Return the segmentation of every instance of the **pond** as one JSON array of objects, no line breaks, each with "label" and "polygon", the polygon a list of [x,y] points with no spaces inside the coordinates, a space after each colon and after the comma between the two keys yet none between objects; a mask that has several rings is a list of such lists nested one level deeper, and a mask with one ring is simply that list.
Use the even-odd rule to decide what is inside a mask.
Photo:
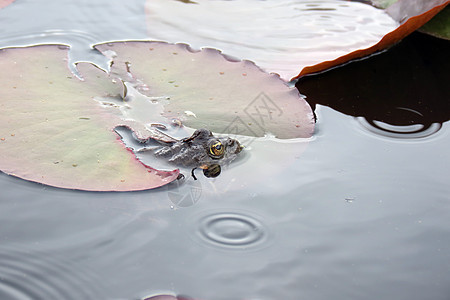
[{"label": "pond", "polygon": [[[247,140],[247,152],[214,179],[204,177],[198,170],[198,181],[188,176],[182,185],[178,182],[152,190],[137,192],[89,192],[61,189],[30,182],[0,173],[0,299],[143,299],[160,295],[186,295],[187,299],[221,300],[230,299],[448,299],[450,295],[450,218],[449,153],[450,139],[448,74],[450,70],[448,57],[450,42],[415,33],[396,46],[381,54],[320,74],[300,79],[295,85],[314,109],[317,120],[313,138],[281,141],[270,137]],[[143,21],[145,17],[141,1],[99,1],[18,1],[0,11],[0,47],[16,46],[40,43],[65,43],[72,46],[71,59],[106,63],[88,45],[105,41],[148,38]]]}]

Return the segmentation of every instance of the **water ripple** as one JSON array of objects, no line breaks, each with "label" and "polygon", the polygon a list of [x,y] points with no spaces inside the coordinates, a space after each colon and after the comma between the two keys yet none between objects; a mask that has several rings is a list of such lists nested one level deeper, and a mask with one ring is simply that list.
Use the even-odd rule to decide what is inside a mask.
[{"label": "water ripple", "polygon": [[414,140],[414,141],[426,139],[434,135],[441,129],[442,125],[441,123],[436,123],[418,124],[399,126],[401,125],[394,125],[374,120],[370,120],[363,117],[357,117],[356,119],[359,125],[366,131],[370,133],[375,134],[384,138],[396,139],[401,140]]},{"label": "water ripple", "polygon": [[205,216],[200,219],[197,234],[204,242],[218,246],[239,249],[245,249],[261,245],[268,239],[268,232],[266,227],[258,220],[250,216],[239,213],[229,212],[231,213],[216,213]]},{"label": "water ripple", "polygon": [[144,299],[142,300],[194,300],[194,299],[187,296],[183,296],[181,295],[177,296],[167,295],[154,295],[156,296],[147,297]]},{"label": "water ripple", "polygon": [[72,262],[64,261],[62,258],[56,259],[57,255],[32,251],[26,251],[15,248],[0,248],[0,299],[44,299],[48,300],[57,299],[102,299],[102,294],[100,291],[100,287],[94,284],[94,276],[88,272],[82,271]]}]

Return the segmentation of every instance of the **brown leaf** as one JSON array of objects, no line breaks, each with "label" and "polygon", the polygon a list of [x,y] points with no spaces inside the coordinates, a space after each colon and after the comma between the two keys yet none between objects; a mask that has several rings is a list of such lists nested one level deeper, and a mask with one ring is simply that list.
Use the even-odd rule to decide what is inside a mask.
[{"label": "brown leaf", "polygon": [[368,48],[355,51],[331,61],[326,61],[319,64],[307,67],[301,70],[301,71],[297,78],[308,74],[320,72],[349,61],[355,59],[361,58],[382,50],[388,48],[419,28],[427,22],[447,5],[450,1],[448,0],[432,0],[428,1],[416,0],[399,0],[386,9],[387,13],[394,19],[400,23],[399,27],[393,31],[387,34],[376,44]]}]

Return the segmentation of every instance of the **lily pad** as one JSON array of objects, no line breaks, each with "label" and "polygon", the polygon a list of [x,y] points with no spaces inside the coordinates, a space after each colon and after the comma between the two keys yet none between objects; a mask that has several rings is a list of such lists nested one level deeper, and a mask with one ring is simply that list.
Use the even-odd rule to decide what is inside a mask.
[{"label": "lily pad", "polygon": [[313,73],[319,72],[355,59],[361,58],[380,51],[391,46],[421,27],[421,26],[427,22],[448,4],[450,1],[446,0],[431,0],[427,1],[417,0],[399,0],[387,7],[386,12],[395,20],[399,23],[399,26],[394,30],[386,34],[379,42],[368,48],[351,52],[332,61],[326,61],[313,66],[304,67],[298,77]]},{"label": "lily pad", "polygon": [[430,21],[420,28],[420,31],[431,35],[440,38],[450,40],[450,7],[448,6],[440,12],[432,19]]},{"label": "lily pad", "polygon": [[0,9],[5,7],[9,5],[10,4],[16,0],[0,0]]},{"label": "lily pad", "polygon": [[[99,45],[95,47],[114,59],[110,74],[90,63],[78,63],[76,67],[81,77],[74,76],[68,67],[68,47],[59,45],[47,45],[19,48],[0,49],[0,109],[2,116],[0,120],[0,171],[28,180],[64,188],[97,191],[125,191],[151,189],[168,183],[178,178],[179,170],[159,171],[143,164],[124,145],[114,130],[117,126],[127,126],[140,139],[174,140],[148,125],[153,122],[162,123],[176,117],[192,128],[208,128],[216,132],[255,136],[262,136],[269,133],[281,138],[311,137],[314,127],[311,109],[295,88],[290,88],[278,76],[266,74],[249,61],[230,61],[216,50],[193,51],[186,46],[154,42],[119,42]],[[151,103],[156,99],[165,99],[166,104],[161,114],[151,110],[153,104],[145,106],[145,101]],[[132,85],[152,99],[139,93],[123,99],[124,89],[133,90]],[[235,128],[247,129],[236,133]]]},{"label": "lily pad", "polygon": [[369,47],[377,42],[387,33],[395,29],[399,25],[383,11],[366,4],[336,0],[302,0],[298,1],[284,0],[250,1],[246,0],[226,1],[197,0],[196,4],[170,0],[148,0],[146,4],[147,25],[149,38],[171,42],[183,42],[196,47],[213,47],[233,56],[251,60],[268,72],[276,73],[286,80],[296,77],[303,68],[334,59],[356,50]]},{"label": "lily pad", "polygon": [[[198,47],[213,47],[221,50],[230,55],[251,60],[268,72],[278,73],[285,80],[325,70],[353,59],[362,57],[384,49],[397,42],[408,34],[421,26],[442,8],[435,8],[449,1],[439,0],[400,0],[385,11],[363,3],[338,0],[299,0],[295,1],[285,0],[250,1],[246,0],[226,1],[217,1],[199,0],[195,1],[147,0],[146,8],[148,35],[153,39],[171,42],[182,42]],[[401,7],[401,18],[395,15],[395,7]]]},{"label": "lily pad", "polygon": [[376,7],[384,9],[388,7],[394,3],[398,1],[396,0],[372,0],[371,3]]},{"label": "lily pad", "polygon": [[88,63],[81,63],[77,66],[84,80],[77,79],[67,67],[68,48],[64,46],[49,45],[25,48],[13,48],[0,50],[0,110],[2,116],[0,120],[0,169],[4,172],[24,179],[64,188],[100,191],[117,191],[140,190],[154,188],[170,182],[177,178],[180,171],[162,172],[143,165],[126,149],[113,129],[118,125],[125,125],[139,128],[138,124],[122,120],[119,110],[107,109],[92,99],[97,96],[115,96],[121,93],[122,83],[109,77],[105,72]]},{"label": "lily pad", "polygon": [[299,94],[297,89],[289,87],[277,75],[265,73],[252,62],[231,60],[223,55],[218,50],[210,49],[195,51],[183,44],[171,44],[155,42],[119,42],[96,45],[97,49],[114,60],[110,72],[123,80],[134,81],[139,91],[151,97],[167,96],[169,102],[164,109],[164,115],[169,119],[181,119],[186,126],[197,129],[206,128],[217,133],[235,133],[241,135],[259,137],[269,134],[281,139],[312,137],[314,125],[311,108]]}]

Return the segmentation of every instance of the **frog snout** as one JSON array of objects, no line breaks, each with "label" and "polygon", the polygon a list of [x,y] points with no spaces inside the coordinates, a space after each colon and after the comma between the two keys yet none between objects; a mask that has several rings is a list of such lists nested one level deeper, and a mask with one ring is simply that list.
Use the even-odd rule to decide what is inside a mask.
[{"label": "frog snout", "polygon": [[236,142],[236,147],[235,154],[238,154],[243,150],[244,146],[240,145],[240,144],[236,139],[235,144]]}]

